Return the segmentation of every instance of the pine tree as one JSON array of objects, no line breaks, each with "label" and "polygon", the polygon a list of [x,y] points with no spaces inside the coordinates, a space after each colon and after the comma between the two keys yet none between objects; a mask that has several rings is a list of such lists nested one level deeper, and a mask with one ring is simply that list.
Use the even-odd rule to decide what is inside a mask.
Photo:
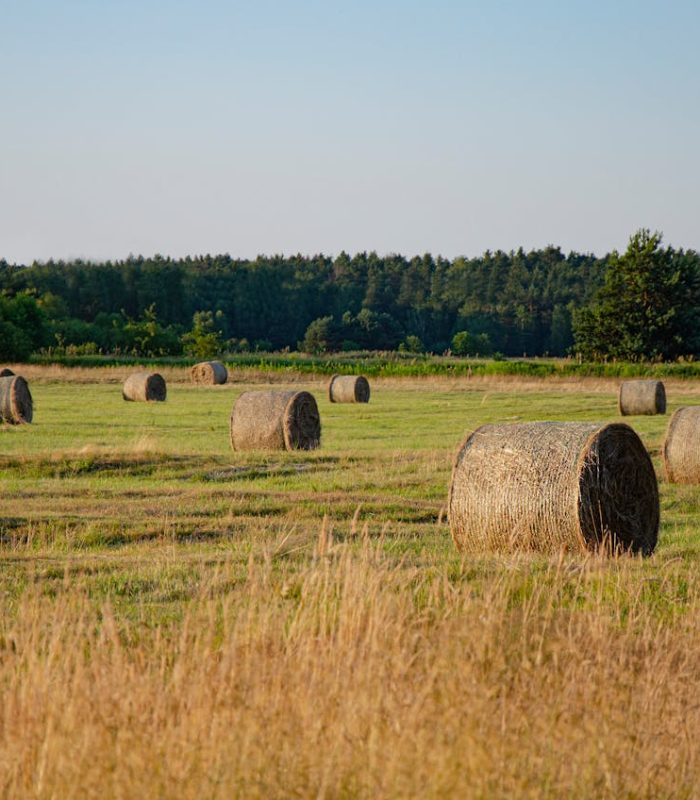
[{"label": "pine tree", "polygon": [[603,285],[590,306],[580,310],[575,316],[574,329],[577,352],[585,358],[609,358],[629,360],[667,360],[698,352],[700,345],[698,326],[700,319],[700,268],[696,253],[662,247],[662,234],[643,229],[631,236],[627,251],[622,255],[611,253]]}]

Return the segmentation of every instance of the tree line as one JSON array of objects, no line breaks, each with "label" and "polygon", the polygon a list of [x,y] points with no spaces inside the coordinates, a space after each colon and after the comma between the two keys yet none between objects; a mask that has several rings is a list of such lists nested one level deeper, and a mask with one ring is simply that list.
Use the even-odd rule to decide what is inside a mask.
[{"label": "tree line", "polygon": [[696,252],[663,247],[660,235],[641,230],[632,237],[626,254],[614,252],[601,258],[550,247],[531,251],[489,252],[475,258],[380,256],[375,253],[257,258],[245,261],[225,255],[173,259],[160,256],[94,263],[81,260],[37,262],[26,266],[0,261],[0,358],[19,360],[38,350],[163,355],[185,353],[204,356],[226,351],[300,349],[310,352],[363,349],[450,352],[462,355],[564,355],[576,351],[588,358],[673,358],[698,352],[694,321],[700,307],[700,260]]}]

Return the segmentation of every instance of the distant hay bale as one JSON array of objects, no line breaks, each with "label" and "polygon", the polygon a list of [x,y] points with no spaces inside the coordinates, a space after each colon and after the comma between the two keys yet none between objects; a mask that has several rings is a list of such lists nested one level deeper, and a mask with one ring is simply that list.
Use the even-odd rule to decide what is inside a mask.
[{"label": "distant hay bale", "polygon": [[133,401],[165,401],[167,392],[165,380],[160,374],[143,371],[134,373],[128,377],[123,386],[123,396],[124,400]]},{"label": "distant hay bale", "polygon": [[672,483],[687,484],[700,484],[700,406],[690,406],[677,409],[670,419],[662,449],[662,453],[667,480]]},{"label": "distant hay bale", "polygon": [[207,361],[196,364],[192,367],[190,373],[193,382],[197,384],[211,385],[226,384],[228,377],[228,372],[224,364],[219,361]]},{"label": "distant hay bale", "polygon": [[11,375],[0,378],[0,421],[12,424],[31,423],[33,416],[33,402],[29,387],[25,379],[20,376]]},{"label": "distant hay bale", "polygon": [[234,404],[230,420],[230,441],[234,450],[250,450],[267,449],[280,450],[315,449],[320,445],[321,429],[320,417],[316,401],[311,393],[304,391],[269,391],[245,391]]},{"label": "distant hay bale", "polygon": [[621,415],[643,415],[666,414],[666,398],[664,385],[661,381],[653,380],[633,380],[622,382],[619,389],[618,402],[619,411]]},{"label": "distant hay bale", "polygon": [[651,553],[656,545],[659,525],[659,498],[656,478],[651,460],[639,437],[628,425],[560,422],[484,425],[468,436],[459,449],[453,468],[448,504],[449,523],[454,541],[460,549],[471,551],[503,551],[530,550],[548,552],[607,549]]},{"label": "distant hay bale", "polygon": [[11,369],[7,368],[2,368],[4,369],[0,369],[0,377],[5,377],[14,376],[15,374]]},{"label": "distant hay bale", "polygon": [[330,402],[335,403],[365,403],[369,402],[370,396],[370,387],[367,379],[363,376],[337,375],[333,375],[329,383],[328,390],[328,394]]}]

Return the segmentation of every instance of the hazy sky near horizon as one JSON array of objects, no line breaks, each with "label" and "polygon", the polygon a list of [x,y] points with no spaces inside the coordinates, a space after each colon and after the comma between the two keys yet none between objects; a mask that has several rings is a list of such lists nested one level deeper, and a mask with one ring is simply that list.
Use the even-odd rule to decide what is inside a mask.
[{"label": "hazy sky near horizon", "polygon": [[51,258],[122,258],[131,253],[173,255],[228,252],[239,258],[261,253],[386,252],[476,255],[486,250],[559,244],[565,249],[601,253],[623,246],[638,226],[662,230],[669,244],[700,249],[700,4],[695,0],[455,0],[255,1],[123,0],[0,0],[0,258],[23,263]]}]

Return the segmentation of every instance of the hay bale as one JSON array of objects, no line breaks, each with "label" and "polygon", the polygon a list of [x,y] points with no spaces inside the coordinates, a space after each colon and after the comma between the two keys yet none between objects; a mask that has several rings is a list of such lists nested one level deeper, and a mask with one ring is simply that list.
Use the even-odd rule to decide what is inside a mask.
[{"label": "hay bale", "polygon": [[192,381],[197,384],[213,385],[226,384],[228,377],[228,372],[224,364],[219,361],[207,361],[196,364],[192,367],[190,371]]},{"label": "hay bale", "polygon": [[15,374],[11,369],[7,368],[2,368],[4,369],[0,369],[0,377],[5,377],[14,376]]},{"label": "hay bale", "polygon": [[643,415],[666,414],[666,398],[664,385],[661,381],[653,380],[632,380],[623,382],[619,387],[618,406],[621,415]]},{"label": "hay bale", "polygon": [[128,377],[123,386],[123,399],[129,401],[165,401],[167,392],[165,379],[159,374],[144,371],[135,373]]},{"label": "hay bale", "polygon": [[337,375],[333,375],[329,383],[328,390],[328,396],[331,403],[365,403],[369,402],[370,396],[370,387],[367,379],[363,376]]},{"label": "hay bale", "polygon": [[20,376],[11,375],[0,378],[0,421],[12,424],[31,423],[33,416],[33,403],[31,394],[26,380]]},{"label": "hay bale", "polygon": [[230,441],[234,450],[256,450],[261,449],[292,450],[298,449],[311,450],[320,446],[321,426],[317,404],[313,396],[305,391],[270,391],[246,391],[238,398],[233,407],[230,420]]},{"label": "hay bale", "polygon": [[628,550],[650,554],[656,545],[659,523],[659,498],[656,478],[650,457],[636,433],[625,423],[610,424],[555,422],[484,425],[468,436],[461,446],[455,460],[449,493],[448,510],[451,532],[456,545],[463,550],[531,550],[551,552],[600,549]]},{"label": "hay bale", "polygon": [[662,454],[667,480],[672,483],[687,484],[700,484],[700,406],[690,406],[677,409],[670,419],[662,449]]}]

